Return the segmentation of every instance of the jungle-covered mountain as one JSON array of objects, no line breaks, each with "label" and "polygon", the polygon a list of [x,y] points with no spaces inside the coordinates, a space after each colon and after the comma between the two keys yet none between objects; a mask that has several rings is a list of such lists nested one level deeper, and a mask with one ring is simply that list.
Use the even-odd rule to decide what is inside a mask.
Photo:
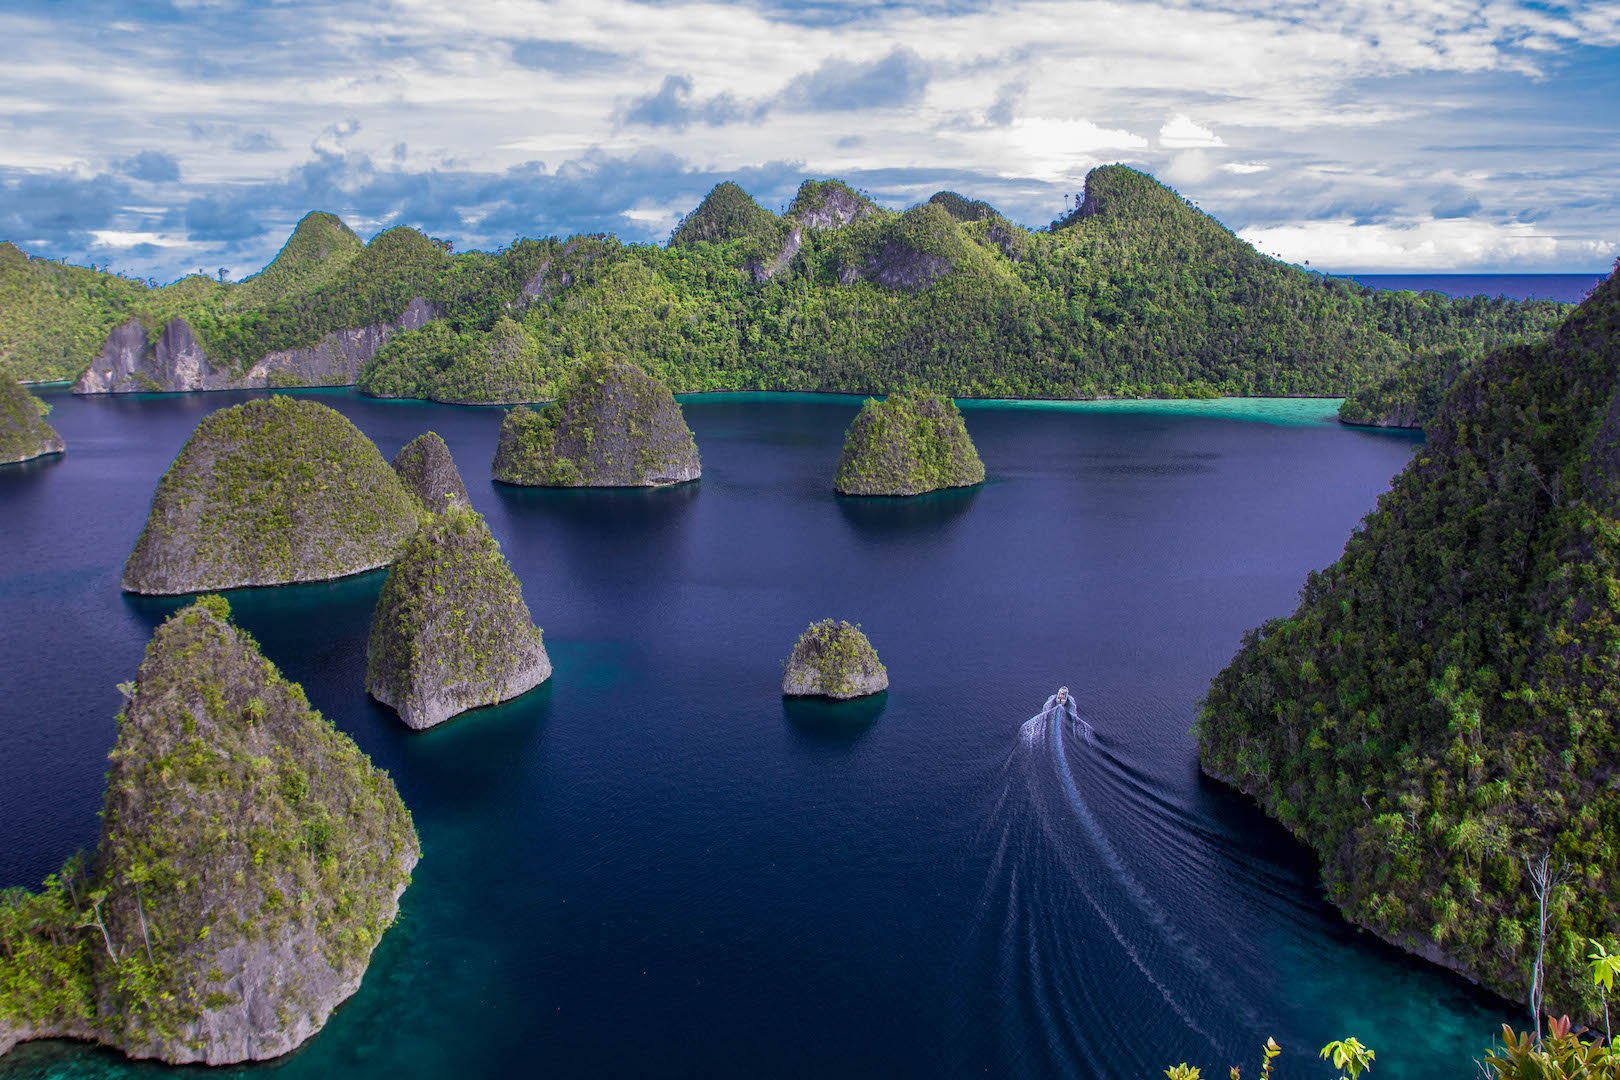
[{"label": "jungle-covered mountain", "polygon": [[[310,214],[267,270],[237,285],[194,275],[161,289],[0,249],[0,362],[22,380],[72,377],[94,360],[110,330],[136,315],[153,343],[174,320],[182,319],[214,369],[240,375],[270,352],[308,347],[336,331],[388,325],[391,335],[359,373],[360,388],[377,395],[475,402],[545,400],[570,360],[601,354],[626,355],[677,390],[756,389],[880,392],[917,385],[956,396],[1049,397],[1344,394],[1382,381],[1418,351],[1491,347],[1544,334],[1567,313],[1567,305],[1379,292],[1267,258],[1152,177],[1123,166],[1104,166],[1087,176],[1085,198],[1074,212],[1039,231],[1018,227],[986,204],[948,191],[902,212],[886,210],[839,181],[806,181],[784,215],[764,209],[735,184],[721,184],[681,223],[666,246],[626,244],[606,234],[519,241],[502,251],[460,253],[408,227],[390,228],[364,245],[332,214]],[[404,329],[401,318],[413,297],[425,300],[434,318],[418,328]]]},{"label": "jungle-covered mountain", "polygon": [[1233,662],[1212,684],[1198,729],[1205,771],[1243,790],[1318,853],[1330,895],[1351,919],[1397,943],[1468,974],[1511,999],[1526,1000],[1542,922],[1531,871],[1545,857],[1548,870],[1547,1011],[1595,1019],[1601,1008],[1586,960],[1592,938],[1613,945],[1620,929],[1620,517],[1620,276],[1617,271],[1544,342],[1501,349],[1461,371],[1429,426],[1427,443],[1348,542],[1339,562],[1308,578],[1297,610],[1250,633]]}]

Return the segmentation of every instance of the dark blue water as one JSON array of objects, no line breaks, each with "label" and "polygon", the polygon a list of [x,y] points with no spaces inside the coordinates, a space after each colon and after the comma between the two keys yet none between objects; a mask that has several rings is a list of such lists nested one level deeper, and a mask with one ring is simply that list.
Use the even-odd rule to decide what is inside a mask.
[{"label": "dark blue water", "polygon": [[[1250,626],[1290,608],[1306,570],[1326,564],[1417,444],[1409,438],[1336,426],[1330,401],[966,408],[991,479],[982,489],[903,501],[843,501],[828,486],[855,400],[723,396],[686,403],[706,467],[700,483],[658,493],[498,490],[488,479],[500,410],[377,402],[324,392],[389,454],[428,427],[444,435],[523,584],[557,668],[551,685],[520,700],[414,735],[362,693],[364,636],[381,577],[234,594],[234,611],[275,662],[395,777],[423,835],[424,859],[360,992],[304,1050],[253,1073],[288,1077],[553,1076],[1149,1076],[1176,1061],[1249,1067],[1268,1034],[1287,1048],[1285,1076],[1317,1076],[1316,1047],[1352,1032],[1377,1049],[1381,1078],[1463,1076],[1507,1012],[1451,977],[1412,962],[1346,926],[1322,900],[1310,859],[1242,800],[1199,777],[1190,730],[1201,691]],[[120,681],[132,677],[151,629],[176,603],[122,597],[117,580],[157,479],[200,417],[239,394],[85,400],[56,393],[53,420],[72,448],[63,458],[0,472],[0,885],[34,883],[94,836]],[[890,667],[886,696],[850,706],[786,705],[778,693],[783,660],[804,625],[826,615],[860,621]],[[0,1060],[2,1077],[159,1074],[84,1046],[33,1043]],[[1059,683],[1072,686],[1097,738],[1019,731]]]},{"label": "dark blue water", "polygon": [[1592,289],[1608,275],[1604,274],[1353,274],[1348,276],[1368,287],[1383,290],[1435,291],[1454,298],[1478,296],[1501,297],[1516,300],[1550,300],[1571,303],[1580,303]]}]

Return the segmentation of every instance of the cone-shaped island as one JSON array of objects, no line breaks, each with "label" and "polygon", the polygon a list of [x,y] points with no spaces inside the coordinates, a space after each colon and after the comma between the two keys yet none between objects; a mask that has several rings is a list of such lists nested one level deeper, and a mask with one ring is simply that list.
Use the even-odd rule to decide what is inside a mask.
[{"label": "cone-shaped island", "polygon": [[798,640],[787,662],[782,691],[787,696],[815,696],[846,700],[878,693],[888,687],[887,671],[870,642],[859,628],[847,622],[828,619],[810,625]]},{"label": "cone-shaped island", "polygon": [[640,487],[669,485],[696,479],[702,474],[698,450],[680,407],[667,386],[630,363],[606,358],[583,361],[568,374],[556,400],[539,410],[523,406],[510,411],[503,422],[493,468],[495,480],[515,485],[569,487]]},{"label": "cone-shaped island", "polygon": [[984,481],[985,471],[956,404],[947,398],[927,392],[905,391],[889,395],[885,400],[867,399],[848,431],[835,479],[835,489],[842,494],[908,496],[951,487],[973,486]]},{"label": "cone-shaped island", "polygon": [[10,464],[64,451],[67,447],[61,437],[43,418],[48,409],[24,387],[8,375],[0,373],[0,464]]},{"label": "cone-shaped island", "polygon": [[413,823],[391,780],[310,705],[299,685],[286,681],[247,635],[233,627],[225,600],[210,595],[178,612],[157,628],[127,699],[112,753],[100,840],[92,861],[76,856],[38,892],[0,891],[0,1054],[25,1039],[65,1037],[95,1040],[138,1058],[226,1064],[283,1055],[319,1031],[335,1007],[356,991],[379,939],[392,922],[421,850]]},{"label": "cone-shaped island", "polygon": [[203,419],[159,484],[145,527],[124,569],[123,589],[137,594],[176,594],[337,578],[391,564],[418,526],[422,507],[368,439],[340,413],[314,402],[277,395],[224,409]]},{"label": "cone-shaped island", "polygon": [[406,725],[418,730],[434,726],[459,713],[513,698],[549,679],[552,667],[517,580],[481,516],[472,510],[451,507],[418,533],[391,571],[374,613],[368,646],[367,688],[373,697],[395,709]]},{"label": "cone-shaped island", "polygon": [[464,482],[445,442],[437,433],[429,431],[408,442],[392,460],[392,467],[407,487],[428,510],[437,513],[452,505],[469,509],[471,504]]}]

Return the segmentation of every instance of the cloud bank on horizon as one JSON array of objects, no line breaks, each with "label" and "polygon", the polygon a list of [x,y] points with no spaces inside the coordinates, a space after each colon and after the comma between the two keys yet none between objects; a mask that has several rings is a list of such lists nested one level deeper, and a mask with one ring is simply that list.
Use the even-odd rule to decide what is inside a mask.
[{"label": "cloud bank on horizon", "polygon": [[631,240],[661,240],[716,181],[733,178],[770,208],[783,206],[803,177],[840,177],[896,208],[949,188],[993,202],[1012,219],[1039,226],[1062,214],[1092,166],[1118,160],[1155,174],[1267,253],[1332,271],[1605,271],[1620,252],[1620,108],[1620,3],[1528,0],[1345,0],[1326,13],[1304,0],[1008,0],[661,2],[657,0],[328,0],[0,3],[0,235],[31,252],[166,279],[200,268],[243,276],[267,262],[304,211],[333,210],[365,237],[393,224],[415,225],[464,249],[501,247],[519,236],[611,231]]}]

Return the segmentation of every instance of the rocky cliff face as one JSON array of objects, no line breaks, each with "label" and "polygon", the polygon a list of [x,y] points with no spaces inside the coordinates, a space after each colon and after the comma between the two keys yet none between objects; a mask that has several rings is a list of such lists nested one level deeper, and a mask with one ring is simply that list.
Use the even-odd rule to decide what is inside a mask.
[{"label": "rocky cliff face", "polygon": [[367,689],[378,701],[391,706],[412,729],[425,729],[470,709],[495,704],[523,694],[551,677],[551,664],[518,583],[481,516],[468,509],[452,507],[417,534],[393,568],[377,603],[368,644]]},{"label": "rocky cliff face", "polygon": [[945,488],[976,485],[984,480],[986,474],[959,410],[951,400],[929,393],[903,392],[893,394],[883,401],[868,399],[849,429],[835,479],[835,489],[843,494],[909,496]]},{"label": "rocky cliff face", "polygon": [[756,283],[768,280],[790,264],[802,245],[805,230],[836,230],[882,213],[881,208],[842,182],[834,180],[820,181],[808,180],[802,183],[781,224],[785,231],[782,243],[775,255],[752,265],[751,272]]},{"label": "rocky cliff face", "polygon": [[329,332],[312,345],[267,353],[245,371],[213,365],[191,326],[183,318],[170,319],[155,342],[149,342],[142,320],[132,317],[110,334],[101,354],[76,382],[73,392],[83,394],[250,389],[279,387],[349,385],[357,382],[362,368],[395,333],[419,328],[438,315],[433,305],[419,296],[408,303],[398,322]]},{"label": "rocky cliff face", "polygon": [[423,509],[373,444],[342,415],[319,403],[275,396],[223,409],[203,419],[159,484],[145,527],[124,569],[123,588],[135,593],[172,594],[331,579],[390,564],[417,528]]},{"label": "rocky cliff face", "polygon": [[582,361],[569,375],[557,399],[542,409],[518,408],[509,412],[503,422],[493,468],[496,481],[533,486],[659,486],[695,480],[702,474],[698,450],[680,408],[668,387],[628,362],[608,360]]},{"label": "rocky cliff face", "polygon": [[430,512],[441,512],[451,506],[470,509],[471,504],[464,483],[447,446],[436,432],[427,432],[403,446],[392,462],[392,467],[407,487]]},{"label": "rocky cliff face", "polygon": [[44,420],[45,406],[12,378],[0,372],[0,465],[24,461],[50,454],[63,452],[67,446],[58,433]]},{"label": "rocky cliff face", "polygon": [[1340,422],[1350,426],[1398,429],[1421,430],[1426,419],[1420,415],[1418,405],[1413,402],[1391,403],[1383,412],[1375,414],[1363,414],[1353,409],[1349,410],[1342,408],[1338,416]]},{"label": "rocky cliff face", "polygon": [[782,691],[787,696],[816,696],[847,700],[880,692],[888,688],[887,670],[861,629],[847,622],[828,619],[811,625],[799,638],[787,662]]},{"label": "rocky cliff face", "polygon": [[397,914],[397,904],[421,851],[412,822],[391,781],[321,715],[231,623],[225,601],[211,596],[179,612],[157,629],[129,695],[111,760],[101,836],[92,867],[75,859],[38,894],[13,893],[0,897],[0,914],[26,914],[24,919],[0,918],[0,1051],[17,1038],[68,1037],[95,1039],[137,1058],[219,1065],[278,1057],[319,1031],[335,1007],[358,989],[372,951]]}]

